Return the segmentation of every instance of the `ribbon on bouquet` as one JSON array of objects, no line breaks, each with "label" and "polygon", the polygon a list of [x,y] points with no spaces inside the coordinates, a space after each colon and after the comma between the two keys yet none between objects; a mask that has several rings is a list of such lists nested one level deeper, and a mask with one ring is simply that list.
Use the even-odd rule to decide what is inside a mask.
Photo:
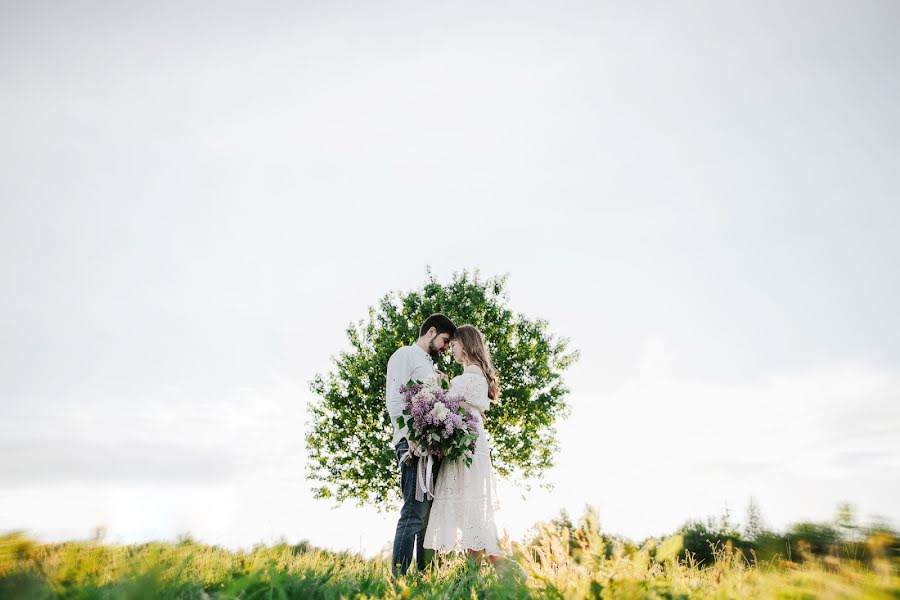
[{"label": "ribbon on bouquet", "polygon": [[404,463],[415,458],[419,458],[417,467],[415,500],[422,501],[427,497],[428,500],[432,500],[434,491],[433,472],[434,460],[432,455],[425,449],[418,446],[416,452],[409,448],[404,458]]},{"label": "ribbon on bouquet", "polygon": [[420,457],[417,469],[417,478],[416,501],[423,501],[426,495],[428,500],[433,500],[434,483],[432,474],[434,461],[430,453],[425,457]]}]

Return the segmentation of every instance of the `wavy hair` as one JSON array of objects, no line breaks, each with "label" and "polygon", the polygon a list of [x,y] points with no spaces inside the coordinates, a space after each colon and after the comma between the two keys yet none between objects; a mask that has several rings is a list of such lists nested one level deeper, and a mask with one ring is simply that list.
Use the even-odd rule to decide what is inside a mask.
[{"label": "wavy hair", "polygon": [[484,342],[484,337],[478,329],[471,325],[463,325],[458,327],[452,336],[452,340],[461,342],[464,357],[481,368],[488,383],[488,397],[494,403],[499,403],[499,380],[492,363],[490,353]]}]

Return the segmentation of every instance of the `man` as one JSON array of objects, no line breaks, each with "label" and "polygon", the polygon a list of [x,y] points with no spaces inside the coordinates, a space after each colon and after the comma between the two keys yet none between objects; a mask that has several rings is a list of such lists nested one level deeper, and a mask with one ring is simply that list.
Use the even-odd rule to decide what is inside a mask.
[{"label": "man", "polygon": [[[397,349],[388,361],[386,389],[386,405],[394,430],[393,442],[398,462],[412,445],[415,451],[415,445],[407,439],[408,429],[398,427],[397,419],[406,406],[399,388],[410,380],[423,381],[436,370],[434,363],[447,348],[456,328],[449,318],[441,314],[433,314],[420,327],[420,335],[414,344]],[[413,548],[415,547],[417,568],[421,571],[425,568],[423,541],[432,502],[426,498],[418,502],[415,497],[418,457],[405,463],[400,463],[403,506],[396,530],[393,548],[392,569],[393,574],[406,574],[412,560]],[[434,467],[435,477],[439,468],[437,460]]]}]

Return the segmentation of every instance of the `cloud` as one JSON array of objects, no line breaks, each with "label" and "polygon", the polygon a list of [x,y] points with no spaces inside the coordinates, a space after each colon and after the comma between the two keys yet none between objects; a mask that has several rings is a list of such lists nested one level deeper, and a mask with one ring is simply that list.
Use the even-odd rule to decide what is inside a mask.
[{"label": "cloud", "polygon": [[724,505],[741,506],[752,495],[764,506],[774,525],[830,515],[836,503],[847,501],[858,505],[863,512],[885,513],[896,519],[897,487],[890,485],[900,463],[900,431],[898,427],[900,372],[862,360],[823,361],[807,369],[786,369],[745,381],[720,380],[700,371],[678,343],[659,336],[623,355],[622,364],[637,366],[631,370],[611,369],[612,375],[605,378],[595,362],[581,361],[573,370],[572,416],[558,426],[561,450],[549,479],[556,483],[556,493],[538,510],[535,499],[521,506],[520,520],[537,510],[545,512],[562,501],[570,511],[578,512],[584,503],[597,503],[610,530],[637,537],[673,529],[682,519],[720,513]]},{"label": "cloud", "polygon": [[844,468],[856,470],[867,469],[874,469],[886,474],[890,472],[896,473],[900,472],[900,458],[896,452],[890,451],[843,451],[837,452],[832,456],[831,464],[839,468]]},{"label": "cloud", "polygon": [[781,470],[781,466],[777,461],[763,460],[752,460],[736,458],[730,459],[718,459],[702,460],[695,465],[698,470],[711,473],[731,475],[766,475]]},{"label": "cloud", "polygon": [[139,442],[97,442],[69,439],[35,439],[0,443],[0,487],[8,488],[44,484],[74,483],[216,483],[229,480],[235,471],[233,458],[227,450],[205,449],[183,445]]},{"label": "cloud", "polygon": [[0,488],[35,484],[62,483],[218,483],[235,480],[246,482],[254,478],[276,476],[285,469],[293,476],[303,472],[303,429],[305,406],[299,385],[273,371],[257,385],[233,389],[220,385],[186,389],[174,386],[155,395],[148,392],[127,402],[87,399],[76,407],[59,407],[54,414],[12,414],[0,423]]},{"label": "cloud", "polygon": [[732,472],[736,475],[772,473],[776,471],[840,475],[833,468],[839,464],[863,464],[861,457],[879,455],[896,461],[900,453],[900,375],[856,360],[825,364],[804,371],[772,374],[753,384],[729,385],[682,374],[678,355],[658,339],[647,345],[640,373],[608,397],[608,411],[620,422],[619,429],[639,426],[646,436],[672,446],[681,445],[691,450],[692,462],[702,470]]}]

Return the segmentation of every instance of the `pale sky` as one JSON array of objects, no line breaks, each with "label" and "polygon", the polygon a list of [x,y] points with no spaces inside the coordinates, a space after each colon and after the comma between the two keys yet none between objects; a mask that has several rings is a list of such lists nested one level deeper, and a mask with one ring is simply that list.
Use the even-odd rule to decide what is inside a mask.
[{"label": "pale sky", "polygon": [[286,539],[375,553],[391,541],[396,514],[311,499],[304,452],[309,381],[346,345],[345,327],[390,290],[410,290],[424,282],[426,264],[445,282],[455,270],[479,268],[484,277],[508,273],[510,305],[570,339],[582,358],[567,374],[572,415],[559,426],[561,449],[549,478],[556,490],[524,493],[505,482],[501,525],[518,539],[537,521],[597,504],[604,529],[636,538],[673,531],[687,519],[731,511],[739,518],[753,495],[774,528],[802,518],[830,519],[838,502],[853,502],[861,514],[900,520],[900,44],[900,6],[895,2],[273,3],[21,2],[0,3],[0,531],[24,528],[43,540],[85,537],[102,524],[114,541],[172,539],[183,533],[231,547]]}]

